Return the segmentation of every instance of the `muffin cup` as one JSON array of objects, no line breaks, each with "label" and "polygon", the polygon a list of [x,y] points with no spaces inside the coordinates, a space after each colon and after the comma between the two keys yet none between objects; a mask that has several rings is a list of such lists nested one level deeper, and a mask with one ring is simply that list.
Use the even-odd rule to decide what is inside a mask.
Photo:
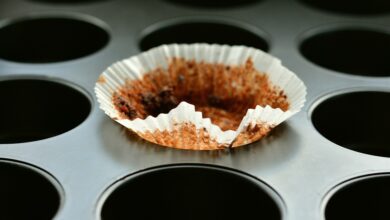
[{"label": "muffin cup", "polygon": [[[200,44],[172,44],[159,46],[141,54],[115,63],[106,69],[99,78],[95,87],[95,92],[101,109],[113,119],[148,141],[165,146],[183,149],[202,150],[211,150],[229,147],[236,147],[251,143],[267,135],[270,130],[296,113],[300,111],[305,102],[306,88],[303,82],[292,72],[283,66],[280,60],[260,50],[243,46],[236,46]],[[142,80],[146,74],[158,68],[165,70],[169,67],[172,60],[177,58],[198,63],[221,64],[231,67],[245,65],[250,59],[253,64],[253,68],[265,75],[272,86],[283,92],[288,103],[288,109],[274,108],[268,105],[264,106],[256,105],[256,107],[247,109],[246,113],[236,130],[223,130],[208,118],[203,117],[202,112],[196,111],[195,106],[182,100],[178,105],[167,113],[162,113],[155,116],[149,115],[143,119],[139,118],[128,119],[116,107],[113,100],[114,95],[127,83],[137,80]]]}]

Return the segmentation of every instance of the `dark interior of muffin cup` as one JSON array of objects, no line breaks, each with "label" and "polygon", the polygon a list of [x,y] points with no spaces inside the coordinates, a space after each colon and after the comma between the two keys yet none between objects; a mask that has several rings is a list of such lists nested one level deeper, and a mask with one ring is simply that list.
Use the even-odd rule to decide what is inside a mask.
[{"label": "dark interior of muffin cup", "polygon": [[87,96],[78,90],[67,85],[58,82],[36,79],[12,79],[0,81],[0,102],[2,106],[0,109],[0,143],[18,143],[39,140],[55,136],[61,134],[74,128],[84,121],[89,114],[91,107],[91,103]]},{"label": "dark interior of muffin cup", "polygon": [[180,43],[210,43],[234,45],[244,45],[257,48],[267,52],[270,49],[267,41],[263,37],[258,34],[239,26],[227,23],[215,22],[211,21],[194,21],[178,22],[174,24],[167,25],[163,25],[154,30],[142,37],[139,44],[141,50],[144,51],[163,44]]},{"label": "dark interior of muffin cup", "polygon": [[11,61],[31,63],[46,63],[70,60],[86,56],[95,53],[106,45],[109,40],[109,34],[103,28],[89,22],[72,18],[50,17],[24,19],[14,21],[0,28],[0,58]]},{"label": "dark interior of muffin cup", "polygon": [[373,0],[369,1],[365,0],[299,0],[307,5],[311,7],[329,12],[341,14],[354,15],[358,16],[379,15],[385,15],[390,13],[390,2],[387,0]]},{"label": "dark interior of muffin cup", "polygon": [[388,65],[388,57],[390,57],[390,35],[386,33],[378,31],[353,28],[345,28],[332,31],[328,31],[322,32],[304,39],[300,45],[300,51],[305,58],[314,63],[325,68],[353,75],[370,76],[390,76],[390,65]]},{"label": "dark interior of muffin cup", "polygon": [[379,156],[390,157],[390,139],[387,137],[390,130],[390,119],[389,115],[390,109],[390,92],[368,91],[360,91],[358,92],[353,92],[337,95],[326,99],[316,106],[311,116],[312,121],[316,129],[325,137],[331,141],[343,147],[359,152]]},{"label": "dark interior of muffin cup", "polygon": [[38,2],[54,4],[76,4],[91,3],[107,1],[110,1],[108,0],[28,0],[34,2]]},{"label": "dark interior of muffin cup", "polygon": [[178,219],[250,219],[257,218],[271,220],[281,219],[281,211],[277,203],[274,198],[270,196],[269,191],[264,188],[265,186],[242,174],[226,170],[199,166],[177,166],[161,168],[150,171],[131,177],[122,183],[109,194],[103,205],[101,212],[101,216],[103,220],[118,219],[169,219],[173,220]]},{"label": "dark interior of muffin cup", "polygon": [[0,185],[0,219],[35,219],[46,220],[53,219],[59,208],[60,204],[60,194],[54,185],[45,177],[36,171],[34,170],[18,164],[5,161],[0,161],[0,174],[1,178]]},{"label": "dark interior of muffin cup", "polygon": [[206,8],[227,8],[232,7],[245,6],[260,2],[262,0],[239,0],[241,1],[233,0],[165,0],[165,1],[179,5],[195,7]]},{"label": "dark interior of muffin cup", "polygon": [[326,205],[325,214],[326,220],[339,220],[352,219],[357,220],[378,219],[390,219],[390,213],[388,210],[388,199],[390,196],[390,177],[387,173],[387,175],[372,177],[359,180],[350,183],[334,193]]}]

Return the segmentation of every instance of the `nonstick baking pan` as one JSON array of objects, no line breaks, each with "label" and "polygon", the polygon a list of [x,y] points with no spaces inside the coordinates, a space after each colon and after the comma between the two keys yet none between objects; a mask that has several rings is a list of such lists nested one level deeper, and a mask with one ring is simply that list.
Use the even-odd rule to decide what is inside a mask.
[{"label": "nonstick baking pan", "polygon": [[[0,209],[0,219],[269,219],[297,220],[374,219],[390,219],[387,204],[390,193],[390,5],[387,0],[355,1],[296,0],[248,0],[244,1],[218,0],[79,0],[1,0],[0,5]],[[214,151],[193,151],[172,149],[149,143],[129,133],[100,110],[93,89],[100,74],[113,63],[163,44],[197,42],[250,46],[263,50],[282,60],[283,64],[303,80],[307,88],[306,102],[301,112],[274,129],[271,134],[259,141],[239,148]]]}]

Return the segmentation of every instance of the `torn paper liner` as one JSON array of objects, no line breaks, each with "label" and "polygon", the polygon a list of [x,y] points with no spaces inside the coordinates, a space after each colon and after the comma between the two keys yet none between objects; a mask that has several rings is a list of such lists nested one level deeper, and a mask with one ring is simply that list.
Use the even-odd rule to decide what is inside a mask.
[{"label": "torn paper liner", "polygon": [[[196,150],[211,150],[229,147],[236,147],[251,143],[265,136],[270,130],[296,113],[300,111],[305,102],[306,88],[303,82],[292,72],[283,66],[280,60],[260,50],[243,46],[236,46],[201,44],[174,44],[170,45],[163,45],[127,59],[114,63],[103,72],[96,83],[95,92],[101,109],[112,118],[150,142],[169,147]],[[181,58],[198,62],[218,63],[228,65],[243,65],[250,57],[256,69],[268,75],[269,81],[282,90],[287,96],[290,108],[286,111],[268,106],[263,107],[258,105],[253,109],[248,109],[239,126],[235,131],[231,130],[223,131],[216,125],[212,124],[210,119],[202,117],[202,113],[195,111],[195,106],[183,101],[167,114],[160,114],[156,117],[149,116],[144,119],[125,120],[113,104],[113,94],[117,91],[129,80],[141,79],[144,74],[158,68],[167,68],[171,58]]]}]

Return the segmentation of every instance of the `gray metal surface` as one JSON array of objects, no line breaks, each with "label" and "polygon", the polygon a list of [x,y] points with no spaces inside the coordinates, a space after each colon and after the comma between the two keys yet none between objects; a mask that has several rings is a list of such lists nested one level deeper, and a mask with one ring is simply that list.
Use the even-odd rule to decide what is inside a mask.
[{"label": "gray metal surface", "polygon": [[[55,219],[99,219],[99,210],[100,198],[107,188],[118,180],[132,173],[154,166],[181,163],[191,163],[214,164],[240,170],[256,177],[263,181],[279,194],[285,205],[284,220],[311,220],[324,218],[324,201],[327,197],[327,193],[339,184],[347,180],[361,175],[390,172],[390,158],[367,155],[343,148],[329,141],[316,131],[310,119],[310,115],[315,105],[330,94],[335,94],[341,91],[369,90],[390,91],[390,77],[367,77],[348,75],[323,68],[308,61],[299,53],[298,46],[308,31],[315,31],[332,26],[356,25],[360,27],[370,27],[389,33],[390,15],[362,17],[328,13],[310,8],[296,1],[268,0],[246,6],[219,9],[186,7],[159,0],[149,1],[111,0],[78,4],[53,4],[19,0],[1,0],[0,5],[0,26],[5,25],[11,19],[33,16],[55,15],[60,16],[76,16],[98,24],[110,33],[110,41],[104,48],[93,54],[74,60],[44,64],[29,64],[0,60],[0,80],[11,77],[44,78],[48,77],[78,85],[88,94],[92,104],[91,112],[85,121],[72,130],[51,138],[31,142],[11,144],[0,144],[0,157],[22,161],[39,167],[54,176],[63,189],[63,202]],[[188,16],[234,20],[258,28],[270,45],[270,53],[281,59],[284,65],[296,73],[305,83],[308,89],[307,101],[302,111],[277,128],[271,137],[231,152],[198,152],[170,149],[143,142],[126,136],[122,127],[110,119],[99,109],[92,89],[99,75],[104,69],[115,61],[140,53],[138,43],[149,26],[169,20]]]}]

